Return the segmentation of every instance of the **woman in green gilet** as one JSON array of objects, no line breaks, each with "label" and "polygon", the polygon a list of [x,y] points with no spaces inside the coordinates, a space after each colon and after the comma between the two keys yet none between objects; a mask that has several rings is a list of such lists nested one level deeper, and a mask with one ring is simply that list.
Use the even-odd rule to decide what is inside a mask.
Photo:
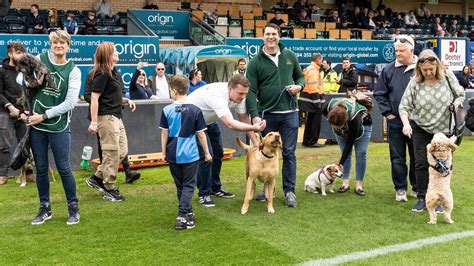
[{"label": "woman in green gilet", "polygon": [[70,35],[65,31],[59,30],[50,33],[49,38],[51,45],[51,50],[39,55],[39,59],[48,67],[56,86],[49,87],[43,76],[38,79],[40,85],[36,90],[31,103],[33,114],[26,119],[31,128],[30,135],[31,147],[33,152],[36,169],[36,180],[40,202],[39,213],[32,222],[34,226],[52,218],[50,199],[48,169],[49,165],[48,156],[48,150],[51,149],[57,169],[61,177],[67,200],[69,213],[68,225],[79,223],[79,211],[75,179],[72,173],[70,159],[71,132],[69,126],[71,112],[77,101],[81,85],[81,73],[78,67],[70,60],[65,57],[70,46]]},{"label": "woman in green gilet", "polygon": [[343,183],[337,191],[343,193],[349,190],[349,178],[351,170],[351,160],[352,148],[355,147],[356,163],[356,173],[355,194],[362,196],[366,194],[363,188],[363,180],[365,176],[367,161],[367,150],[369,141],[371,136],[372,126],[372,122],[371,117],[366,107],[361,104],[356,102],[354,98],[333,98],[323,106],[323,113],[327,118],[333,130],[342,153],[339,162],[344,167],[343,174]]}]

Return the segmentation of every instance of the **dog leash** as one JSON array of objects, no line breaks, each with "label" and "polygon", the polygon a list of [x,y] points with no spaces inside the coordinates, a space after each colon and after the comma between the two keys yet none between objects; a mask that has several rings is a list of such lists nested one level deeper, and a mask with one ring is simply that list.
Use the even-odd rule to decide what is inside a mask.
[{"label": "dog leash", "polygon": [[452,165],[449,167],[447,166],[448,160],[442,160],[438,159],[432,154],[433,159],[436,161],[436,165],[434,165],[434,166],[430,164],[429,166],[433,168],[434,170],[438,172],[444,177],[450,174],[450,172],[452,169]]},{"label": "dog leash", "polygon": [[[280,101],[282,96],[285,91],[288,93],[291,98],[292,101],[290,103],[290,110],[292,106],[291,106],[295,99],[295,97],[288,91],[288,87],[292,85],[288,85],[282,90],[281,90],[277,99],[273,105],[268,108],[267,108],[262,111],[261,118],[263,121],[265,114],[265,112],[267,112],[273,109]],[[263,133],[259,132],[260,137],[263,138],[262,134]]]}]

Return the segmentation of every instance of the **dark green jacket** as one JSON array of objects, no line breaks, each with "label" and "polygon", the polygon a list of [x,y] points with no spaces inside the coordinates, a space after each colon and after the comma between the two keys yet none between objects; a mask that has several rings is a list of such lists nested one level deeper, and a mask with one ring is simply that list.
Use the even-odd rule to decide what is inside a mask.
[{"label": "dark green jacket", "polygon": [[[280,93],[286,86],[294,84],[304,87],[304,76],[295,54],[280,44],[280,53],[277,67],[273,62],[263,51],[263,45],[259,52],[255,57],[250,60],[247,70],[246,75],[250,82],[250,87],[249,92],[246,98],[246,103],[247,109],[252,118],[257,116],[264,110],[268,112],[296,110],[297,106],[296,96],[291,97],[288,92],[283,92],[279,101]],[[276,106],[270,110],[266,110],[274,105]]]}]

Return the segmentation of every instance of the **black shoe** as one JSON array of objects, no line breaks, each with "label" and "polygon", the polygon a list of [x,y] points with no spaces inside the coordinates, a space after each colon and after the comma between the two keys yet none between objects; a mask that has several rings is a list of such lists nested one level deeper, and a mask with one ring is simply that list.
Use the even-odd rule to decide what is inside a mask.
[{"label": "black shoe", "polygon": [[421,212],[426,209],[426,206],[425,199],[421,198],[419,198],[417,202],[412,208],[411,210],[414,212]]},{"label": "black shoe", "polygon": [[78,224],[80,220],[80,216],[78,204],[77,202],[73,202],[73,203],[68,204],[68,208],[69,216],[67,223],[67,225],[71,225]]},{"label": "black shoe", "polygon": [[267,200],[264,191],[262,194],[258,194],[255,198],[256,201],[265,201]]},{"label": "black shoe", "polygon": [[333,145],[338,144],[336,140],[327,139],[325,143],[327,145]]},{"label": "black shoe", "polygon": [[38,225],[42,224],[47,220],[51,219],[52,217],[52,213],[51,208],[49,204],[41,204],[37,215],[31,223],[33,225]]},{"label": "black shoe", "polygon": [[235,196],[236,195],[230,192],[222,191],[224,190],[220,189],[218,191],[211,193],[215,196],[225,198],[234,198]]},{"label": "black shoe", "polygon": [[324,145],[317,143],[315,143],[311,145],[303,145],[304,147],[313,148],[319,148],[324,147]]},{"label": "black shoe", "polygon": [[103,183],[103,180],[98,177],[94,175],[93,174],[90,178],[85,181],[87,185],[91,187],[96,189],[101,192],[105,192],[106,190],[106,189]]},{"label": "black shoe", "polygon": [[105,194],[104,194],[103,198],[109,200],[113,202],[121,202],[125,200],[125,198],[124,197],[120,195],[120,191],[117,189],[116,188],[109,190],[105,190]]},{"label": "black shoe", "polygon": [[187,225],[187,229],[191,229],[195,227],[195,216],[193,212],[189,212],[191,213],[186,214]]},{"label": "black shoe", "polygon": [[187,219],[184,217],[180,217],[179,215],[176,219],[175,225],[175,229],[178,230],[183,230],[187,229]]},{"label": "black shoe", "polygon": [[126,180],[125,182],[129,184],[131,184],[135,181],[139,179],[141,176],[142,175],[138,172],[130,171],[126,173]]},{"label": "black shoe", "polygon": [[339,193],[343,193],[347,192],[350,188],[349,186],[345,187],[342,185],[341,185],[338,190]]},{"label": "black shoe", "polygon": [[355,193],[360,196],[364,196],[366,194],[364,190],[361,188],[357,188],[356,190],[355,188]]}]

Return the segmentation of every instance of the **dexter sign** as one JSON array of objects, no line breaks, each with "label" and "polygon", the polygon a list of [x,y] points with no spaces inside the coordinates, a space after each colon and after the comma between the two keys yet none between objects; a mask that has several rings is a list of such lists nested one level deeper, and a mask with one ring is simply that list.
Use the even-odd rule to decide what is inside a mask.
[{"label": "dexter sign", "polygon": [[453,71],[462,71],[463,66],[466,65],[467,60],[466,55],[466,49],[467,43],[466,45],[467,40],[463,39],[441,39],[441,44],[440,57],[441,61],[449,66],[449,69]]}]

